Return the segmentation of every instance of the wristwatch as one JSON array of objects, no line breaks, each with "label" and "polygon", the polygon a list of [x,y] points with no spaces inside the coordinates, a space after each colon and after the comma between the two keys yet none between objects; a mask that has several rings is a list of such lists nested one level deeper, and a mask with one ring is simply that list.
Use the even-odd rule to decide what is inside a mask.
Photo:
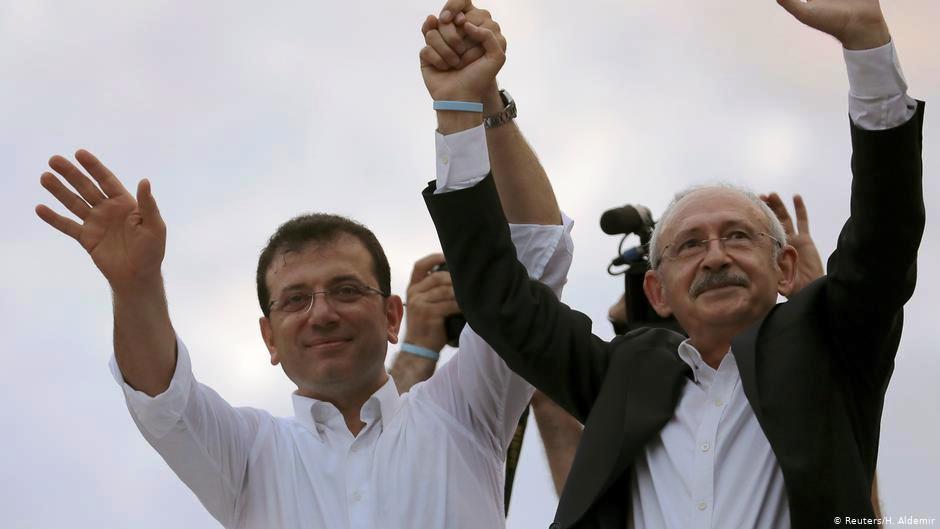
[{"label": "wristwatch", "polygon": [[487,129],[495,128],[511,121],[517,117],[517,108],[514,100],[506,90],[501,89],[499,92],[500,97],[504,105],[504,109],[500,112],[484,118],[484,124]]}]

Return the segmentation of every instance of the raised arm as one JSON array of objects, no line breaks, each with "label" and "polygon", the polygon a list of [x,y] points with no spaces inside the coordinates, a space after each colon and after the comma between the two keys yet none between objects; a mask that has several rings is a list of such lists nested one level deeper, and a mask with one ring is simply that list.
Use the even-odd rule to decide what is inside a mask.
[{"label": "raised arm", "polygon": [[878,0],[778,0],[781,5],[806,25],[832,35],[842,43],[849,76],[849,110],[853,148],[852,163],[853,178],[849,217],[840,234],[836,250],[829,259],[826,289],[829,336],[841,355],[842,368],[853,370],[853,376],[875,391],[883,391],[883,382],[890,373],[901,329],[902,307],[913,293],[916,273],[916,258],[925,223],[921,161],[923,108],[906,94],[907,87]]},{"label": "raised arm", "polygon": [[[505,106],[496,82],[496,74],[500,69],[485,56],[485,44],[467,34],[479,28],[493,33],[495,43],[505,52],[507,40],[502,36],[500,26],[492,18],[488,11],[473,6],[469,0],[449,0],[442,9],[440,18],[429,16],[421,28],[427,46],[420,53],[425,81],[432,98],[439,100],[443,97],[456,97],[483,103],[483,114],[470,116],[452,111],[438,111],[439,132],[446,134],[481,126],[484,116],[492,116],[503,112]],[[554,193],[545,171],[531,147],[526,141],[515,120],[485,129],[485,141],[489,162],[508,222],[516,224],[561,225],[561,216]],[[468,88],[472,93],[448,95],[452,88]],[[476,33],[478,39],[483,33]]]},{"label": "raised arm", "polygon": [[112,172],[88,151],[80,150],[74,155],[88,175],[62,156],[53,156],[49,162],[50,167],[70,184],[74,192],[52,173],[44,172],[39,181],[61,204],[78,218],[80,223],[59,214],[42,204],[35,209],[40,218],[56,229],[74,239],[86,250],[112,288],[114,308],[114,344],[116,359],[126,381],[130,386],[151,396],[159,394],[168,387],[176,362],[175,335],[169,318],[163,283],[160,271],[165,249],[166,227],[161,217],[148,180],[140,180],[135,199]]}]

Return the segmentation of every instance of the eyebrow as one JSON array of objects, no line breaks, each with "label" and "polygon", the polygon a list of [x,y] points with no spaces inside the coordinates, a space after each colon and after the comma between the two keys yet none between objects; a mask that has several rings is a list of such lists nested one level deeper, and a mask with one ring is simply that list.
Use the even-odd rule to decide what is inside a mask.
[{"label": "eyebrow", "polygon": [[[754,229],[745,219],[732,219],[730,220],[726,220],[719,224],[719,232],[721,233],[731,228],[740,227],[750,229]],[[700,235],[694,235],[702,232],[704,230],[700,227],[693,227],[679,231],[674,238],[674,241],[693,237],[697,237]],[[758,226],[757,231],[761,230]]]}]

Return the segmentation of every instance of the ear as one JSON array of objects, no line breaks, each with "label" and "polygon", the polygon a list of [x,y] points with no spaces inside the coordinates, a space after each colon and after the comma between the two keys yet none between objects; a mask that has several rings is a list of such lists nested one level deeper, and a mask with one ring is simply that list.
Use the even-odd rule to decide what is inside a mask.
[{"label": "ear", "polygon": [[658,271],[650,270],[646,272],[643,285],[644,291],[650,304],[659,316],[665,318],[673,314],[665,295],[665,287]]},{"label": "ear", "polygon": [[398,343],[398,336],[404,312],[403,303],[399,295],[390,295],[385,302],[385,309],[387,321],[387,337],[389,342],[393,344]]},{"label": "ear", "polygon": [[259,319],[259,323],[262,336],[266,346],[269,351],[271,364],[274,365],[278,365],[279,361],[277,350],[274,341],[274,335],[270,320],[269,318],[263,316]]},{"label": "ear", "polygon": [[797,268],[799,258],[797,250],[792,245],[786,244],[779,252],[776,263],[780,274],[777,282],[778,292],[785,297],[789,298],[801,289],[804,285],[799,285],[797,281]]}]

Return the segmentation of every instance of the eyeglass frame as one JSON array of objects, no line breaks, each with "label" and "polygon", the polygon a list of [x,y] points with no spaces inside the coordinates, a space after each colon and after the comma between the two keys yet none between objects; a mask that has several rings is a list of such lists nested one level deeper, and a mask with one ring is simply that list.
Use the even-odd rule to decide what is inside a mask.
[{"label": "eyeglass frame", "polygon": [[334,291],[340,288],[352,286],[364,292],[360,292],[360,297],[354,301],[346,302],[341,303],[348,304],[354,303],[369,293],[378,294],[387,299],[391,294],[376,288],[363,284],[348,282],[341,282],[326,289],[316,290],[301,290],[299,289],[293,292],[299,292],[311,296],[306,308],[293,311],[287,311],[279,307],[275,307],[275,303],[282,300],[286,293],[282,294],[279,298],[271,301],[268,306],[269,312],[280,312],[286,314],[292,314],[305,313],[311,310],[315,302],[317,295],[323,294],[328,305],[335,310],[338,309],[331,300]]},{"label": "eyeglass frame", "polygon": [[[726,242],[732,237],[729,236],[705,239],[689,239],[683,242],[695,241],[693,242],[702,243],[704,248],[703,255],[708,252],[709,243],[713,241],[718,241],[722,250],[727,252]],[[666,253],[668,249],[676,243],[677,238],[665,246],[659,256],[657,267],[667,260],[675,261],[680,260],[677,256],[671,259],[666,259]],[[755,233],[756,236],[763,235],[774,241],[779,248],[783,248],[784,242],[772,235],[763,231],[759,231]],[[736,229],[737,231],[746,233],[746,230]]]}]

